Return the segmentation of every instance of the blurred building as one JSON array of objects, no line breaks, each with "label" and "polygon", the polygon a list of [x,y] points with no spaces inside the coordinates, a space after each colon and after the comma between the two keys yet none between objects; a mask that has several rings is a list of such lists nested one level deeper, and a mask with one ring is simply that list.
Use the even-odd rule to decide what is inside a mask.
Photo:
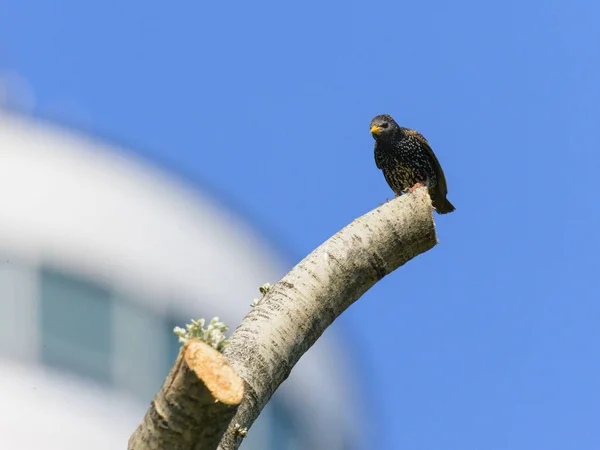
[{"label": "blurred building", "polygon": [[[93,139],[0,111],[0,381],[4,398],[0,404],[0,449],[93,449],[123,448],[167,374],[180,347],[172,330],[193,318],[218,316],[234,328],[247,312],[260,284],[276,281],[290,268],[240,220],[209,198],[163,172]],[[327,449],[332,450],[358,448],[360,438],[356,403],[340,345],[331,331],[303,358],[253,428],[243,446],[245,450]]]}]

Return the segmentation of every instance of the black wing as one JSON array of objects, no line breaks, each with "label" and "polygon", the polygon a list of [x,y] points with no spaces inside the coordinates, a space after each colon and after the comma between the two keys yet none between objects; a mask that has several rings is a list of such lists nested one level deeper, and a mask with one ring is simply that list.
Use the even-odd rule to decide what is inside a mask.
[{"label": "black wing", "polygon": [[407,130],[405,133],[418,139],[434,162],[437,180],[437,186],[438,192],[443,193],[444,198],[447,194],[447,186],[445,176],[441,166],[436,156],[428,142],[424,136],[415,130]]}]

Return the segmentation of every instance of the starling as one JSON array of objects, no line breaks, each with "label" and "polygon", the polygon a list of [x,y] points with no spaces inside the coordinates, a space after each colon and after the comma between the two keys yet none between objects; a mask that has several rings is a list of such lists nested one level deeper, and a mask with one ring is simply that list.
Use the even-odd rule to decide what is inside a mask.
[{"label": "starling", "polygon": [[390,187],[398,196],[405,192],[411,192],[419,186],[427,186],[434,207],[439,214],[445,214],[456,210],[446,197],[447,189],[444,173],[438,160],[425,138],[418,131],[399,126],[390,115],[384,114],[373,118],[370,125],[370,130],[375,140],[375,161],[378,168],[382,170],[385,178]]}]

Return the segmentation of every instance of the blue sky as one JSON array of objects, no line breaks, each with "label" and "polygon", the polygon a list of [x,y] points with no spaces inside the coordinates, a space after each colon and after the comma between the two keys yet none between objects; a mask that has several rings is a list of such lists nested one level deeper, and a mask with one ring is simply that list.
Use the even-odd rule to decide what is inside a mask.
[{"label": "blue sky", "polygon": [[403,125],[419,129],[429,140],[443,164],[456,213],[436,218],[441,245],[380,282],[344,315],[338,325],[357,336],[348,340],[349,352],[360,352],[373,422],[373,448],[471,450],[600,449],[600,384],[598,254],[598,195],[600,92],[600,3],[592,1],[497,2],[459,1],[396,2],[392,1],[217,2],[133,0],[127,2],[22,0],[0,3],[0,66],[16,71],[30,84],[37,100],[33,113],[122,143],[204,187],[248,219],[287,254],[291,265],[356,216],[360,216],[392,195],[374,163],[368,124],[373,115],[389,112]]}]

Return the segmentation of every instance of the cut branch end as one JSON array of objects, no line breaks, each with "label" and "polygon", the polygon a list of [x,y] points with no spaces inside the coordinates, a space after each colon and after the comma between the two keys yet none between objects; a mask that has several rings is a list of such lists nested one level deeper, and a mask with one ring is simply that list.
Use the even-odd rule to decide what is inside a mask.
[{"label": "cut branch end", "polygon": [[129,441],[128,450],[166,449],[178,450],[189,449],[215,449],[235,413],[244,393],[243,382],[221,353],[211,346],[198,339],[189,339],[184,345],[162,388],[153,401],[142,422]]}]

